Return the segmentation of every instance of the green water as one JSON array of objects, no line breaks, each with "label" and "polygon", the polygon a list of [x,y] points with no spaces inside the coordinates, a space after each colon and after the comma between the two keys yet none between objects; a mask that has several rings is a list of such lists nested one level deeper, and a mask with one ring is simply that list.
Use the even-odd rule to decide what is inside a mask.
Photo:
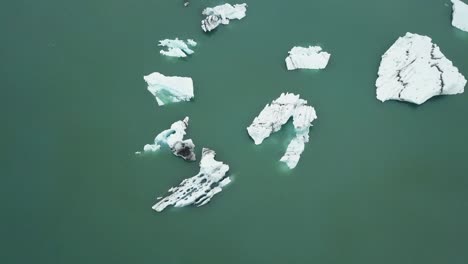
[{"label": "green water", "polygon": [[[375,79],[381,56],[396,39],[408,31],[431,36],[464,75],[468,77],[468,34],[451,27],[451,9],[448,0],[392,0],[316,1],[309,0],[273,1],[248,1],[247,17],[206,35],[200,29],[201,9],[224,2],[210,0],[195,0],[185,9],[182,0],[105,1],[21,0],[4,1],[0,10],[1,48],[1,162],[0,263],[117,263],[186,264],[211,263],[234,264],[284,263],[351,264],[468,264],[468,94],[436,98],[419,107],[397,102],[380,103],[375,97]],[[162,213],[152,211],[151,206],[169,187],[198,172],[198,164],[186,162],[167,152],[141,157],[133,155],[158,133],[186,115],[190,116],[189,136],[195,141],[199,158],[202,146],[217,150],[217,158],[230,165],[234,182],[206,206],[199,208],[168,209]],[[289,171],[279,161],[292,134],[291,124],[257,147],[244,130],[266,104],[286,91],[298,93],[317,109],[318,118],[310,132],[311,139],[296,169]],[[195,85],[195,101],[158,107],[154,98],[147,90],[142,76],[155,71],[168,75],[191,76]],[[292,45],[318,45],[333,54],[328,67],[322,71],[286,71],[284,59]],[[185,61],[160,56],[157,40],[174,37],[195,39],[199,44],[194,55]]]}]

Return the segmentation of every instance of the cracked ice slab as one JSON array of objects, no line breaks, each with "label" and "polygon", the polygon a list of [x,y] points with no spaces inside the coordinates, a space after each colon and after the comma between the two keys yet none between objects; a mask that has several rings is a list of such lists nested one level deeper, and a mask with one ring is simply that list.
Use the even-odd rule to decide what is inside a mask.
[{"label": "cracked ice slab", "polygon": [[322,48],[318,46],[310,46],[306,48],[304,47],[293,47],[289,52],[289,56],[285,59],[286,65],[288,70],[303,69],[324,69],[327,65],[331,55],[329,53],[322,51]]},{"label": "cracked ice slab", "polygon": [[457,28],[464,31],[468,32],[468,5],[463,2],[459,0],[450,0],[453,4],[453,10],[452,25]]},{"label": "cracked ice slab", "polygon": [[317,116],[314,108],[308,105],[306,100],[301,99],[299,95],[288,93],[282,93],[280,97],[275,100],[269,105],[268,103],[247,129],[249,135],[254,141],[256,145],[260,144],[273,133],[279,131],[284,124],[292,117],[296,135],[289,144],[285,153],[280,161],[285,162],[290,169],[295,168],[304,149],[305,145],[309,140],[309,129],[312,125],[312,121],[316,119]]},{"label": "cracked ice slab", "polygon": [[176,187],[169,188],[169,195],[163,198],[152,207],[156,211],[161,212],[168,206],[172,205],[175,207],[182,207],[190,205],[202,206],[208,203],[214,195],[222,191],[223,188],[232,181],[226,174],[229,170],[229,166],[221,162],[214,159],[216,154],[213,150],[207,148],[203,148],[201,161],[200,162],[200,170],[198,174],[190,178],[184,180]]},{"label": "cracked ice slab", "polygon": [[194,97],[194,93],[193,82],[191,78],[187,77],[169,76],[165,76],[157,72],[148,75],[144,77],[145,82],[146,81],[148,85],[147,89],[155,96],[157,103],[161,106],[166,104],[179,102],[184,101],[190,101]]},{"label": "cracked ice slab", "polygon": [[[170,129],[165,130],[157,135],[154,140],[154,144],[148,144],[144,146],[143,151],[144,153],[155,152],[160,150],[162,146],[167,146],[172,151],[174,155],[178,156],[186,160],[194,161],[196,158],[194,151],[195,145],[191,139],[183,139],[186,134],[186,130],[188,126],[189,117],[185,117],[183,120],[177,121],[171,125]],[[136,152],[136,154],[141,154],[141,152]]]},{"label": "cracked ice slab", "polygon": [[390,100],[395,100],[404,101],[420,105],[436,95],[450,95],[463,93],[467,81],[464,77],[452,63],[442,53],[437,45],[432,42],[431,38],[417,34],[407,33],[404,37],[400,37],[386,52],[382,57],[378,73],[379,76],[376,82],[376,88],[377,99],[383,102]]},{"label": "cracked ice slab", "polygon": [[193,54],[195,52],[189,47],[194,47],[198,44],[194,41],[195,40],[189,39],[186,41],[180,40],[177,38],[173,40],[169,39],[160,40],[158,46],[165,47],[168,49],[166,50],[161,50],[160,53],[166,56],[177,57],[186,57],[189,55]]},{"label": "cracked ice slab", "polygon": [[243,3],[244,4],[236,4],[233,6],[227,3],[226,4],[204,9],[202,13],[206,18],[201,22],[201,26],[204,32],[208,32],[213,30],[222,24],[226,25],[229,24],[230,20],[235,19],[240,20],[246,16],[247,4]]}]

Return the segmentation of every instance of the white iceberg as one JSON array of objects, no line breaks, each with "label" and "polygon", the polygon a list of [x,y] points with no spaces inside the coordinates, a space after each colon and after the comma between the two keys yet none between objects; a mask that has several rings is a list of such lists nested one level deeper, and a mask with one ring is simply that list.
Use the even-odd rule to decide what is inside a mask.
[{"label": "white iceberg", "polygon": [[187,77],[169,76],[165,76],[157,72],[144,76],[144,80],[148,83],[148,90],[155,96],[157,103],[161,106],[166,104],[184,101],[190,101],[194,97],[194,93],[193,82],[191,78]]},{"label": "white iceberg", "polygon": [[[188,139],[184,140],[184,136],[186,135],[186,130],[188,126],[189,117],[185,117],[183,120],[175,122],[171,125],[170,129],[165,130],[157,135],[154,140],[154,144],[148,144],[144,146],[143,151],[144,153],[153,152],[160,150],[162,146],[167,146],[172,151],[174,155],[178,156],[186,160],[194,161],[196,158],[194,151],[195,146],[192,140]],[[141,152],[136,152],[136,154],[141,154]]]},{"label": "white iceberg", "polygon": [[404,101],[420,105],[434,96],[441,95],[450,95],[463,93],[466,80],[463,75],[459,73],[458,69],[444,56],[437,45],[432,43],[431,38],[417,34],[407,33],[404,37],[400,37],[385,53],[382,58],[378,73],[379,76],[376,82],[376,88],[377,99],[383,102],[390,100],[395,100]]},{"label": "white iceberg", "polygon": [[173,187],[169,189],[169,195],[163,198],[152,207],[155,211],[161,212],[168,206],[172,205],[175,207],[182,207],[190,205],[202,206],[209,202],[214,195],[222,191],[223,188],[232,181],[226,174],[229,170],[229,166],[220,161],[216,161],[214,158],[216,154],[214,151],[207,148],[203,148],[201,161],[200,162],[200,170],[198,174],[181,182],[178,187]]},{"label": "white iceberg", "polygon": [[331,54],[323,51],[321,47],[317,46],[310,46],[306,48],[304,47],[293,47],[289,52],[289,56],[285,59],[287,68],[288,70],[303,69],[324,69],[327,65],[330,58]]},{"label": "white iceberg", "polygon": [[160,53],[166,56],[177,57],[186,57],[189,55],[193,54],[195,52],[189,47],[194,47],[198,44],[194,41],[195,40],[189,39],[186,41],[180,40],[177,38],[173,40],[169,39],[160,40],[158,46],[165,47],[168,49],[166,50],[161,50]]},{"label": "white iceberg", "polygon": [[231,19],[237,19],[239,20],[245,17],[246,15],[247,4],[243,3],[244,4],[235,4],[234,6],[227,4],[217,6],[212,8],[207,8],[203,10],[202,14],[208,16],[201,22],[201,26],[204,32],[213,30],[221,24],[227,25]]},{"label": "white iceberg", "polygon": [[453,4],[453,10],[452,25],[457,28],[464,31],[468,32],[468,4],[465,3],[459,0],[450,0]]},{"label": "white iceberg", "polygon": [[292,117],[296,135],[289,144],[285,153],[280,161],[285,162],[290,169],[295,168],[304,149],[305,145],[309,140],[309,129],[312,125],[312,121],[316,119],[317,116],[314,108],[308,105],[306,100],[300,99],[299,95],[288,93],[282,93],[280,97],[275,100],[268,106],[268,103],[247,129],[248,133],[255,143],[257,145],[261,144],[265,138],[269,137],[274,132],[279,131],[284,124]]}]

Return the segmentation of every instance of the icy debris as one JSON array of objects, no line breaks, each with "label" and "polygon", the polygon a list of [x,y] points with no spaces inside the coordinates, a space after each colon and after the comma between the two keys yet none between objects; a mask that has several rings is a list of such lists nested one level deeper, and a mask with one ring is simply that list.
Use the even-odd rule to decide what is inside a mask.
[{"label": "icy debris", "polygon": [[144,76],[144,80],[148,83],[148,89],[155,97],[157,102],[159,106],[167,104],[184,101],[190,101],[194,97],[194,93],[193,82],[191,78],[187,77],[169,76],[165,76],[157,72]]},{"label": "icy debris", "polygon": [[[175,155],[183,158],[183,159],[192,161],[196,159],[194,151],[195,145],[191,139],[183,139],[186,134],[185,130],[187,129],[188,125],[189,117],[185,117],[184,120],[178,121],[171,125],[170,129],[165,130],[157,135],[154,141],[154,144],[148,144],[144,146],[143,151],[145,153],[151,152],[155,152],[160,150],[162,146],[167,146],[173,153]],[[141,154],[141,152],[136,152],[136,154]]]},{"label": "icy debris", "polygon": [[188,46],[194,47],[198,44],[194,41],[195,40],[189,39],[186,41],[180,40],[177,38],[173,40],[169,39],[160,40],[158,46],[165,47],[168,49],[166,50],[161,50],[160,53],[166,56],[177,57],[186,57],[189,55],[193,54],[195,52]]},{"label": "icy debris", "polygon": [[302,47],[293,47],[289,52],[289,56],[285,59],[288,70],[303,69],[324,69],[327,65],[331,55],[329,53],[322,51],[322,48],[318,46],[309,46],[308,48]]},{"label": "icy debris", "polygon": [[404,101],[420,105],[434,96],[459,94],[464,92],[464,87],[467,82],[463,75],[459,73],[458,69],[442,53],[437,45],[432,43],[431,38],[417,34],[407,33],[404,37],[400,37],[387,51],[383,56],[378,73],[379,76],[376,82],[376,88],[377,99],[383,102],[389,100],[395,100]]},{"label": "icy debris", "polygon": [[163,211],[167,206],[173,205],[175,207],[182,207],[190,205],[202,206],[209,202],[214,195],[222,191],[223,188],[232,181],[226,174],[229,170],[229,166],[220,161],[216,161],[214,158],[216,154],[213,150],[207,148],[203,148],[201,161],[200,162],[200,170],[198,174],[181,182],[178,187],[173,187],[168,190],[170,194],[156,203],[152,208],[159,212]]},{"label": "icy debris", "polygon": [[468,32],[468,4],[465,3],[459,0],[451,0],[453,4],[453,10],[452,25],[457,28],[464,31]]},{"label": "icy debris", "polygon": [[202,21],[201,26],[204,32],[208,32],[213,30],[221,24],[228,25],[231,19],[236,19],[240,20],[246,16],[246,12],[247,4],[243,3],[244,4],[235,4],[234,6],[227,4],[217,6],[212,8],[207,8],[203,10],[202,14],[207,17]]},{"label": "icy debris", "polygon": [[285,162],[290,169],[295,168],[304,149],[305,145],[309,140],[309,129],[312,125],[312,121],[316,119],[317,116],[314,108],[308,105],[306,100],[300,99],[299,95],[288,93],[283,93],[280,97],[275,100],[268,106],[268,103],[247,129],[248,133],[255,143],[257,145],[261,144],[265,138],[269,137],[273,133],[280,130],[283,125],[292,117],[296,135],[289,144],[285,153],[280,161]]}]

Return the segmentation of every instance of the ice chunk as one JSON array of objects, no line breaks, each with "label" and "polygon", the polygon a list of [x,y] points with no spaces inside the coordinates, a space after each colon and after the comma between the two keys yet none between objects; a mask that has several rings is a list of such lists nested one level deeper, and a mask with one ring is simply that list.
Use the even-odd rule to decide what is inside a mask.
[{"label": "ice chunk", "polygon": [[229,20],[236,19],[240,20],[246,16],[246,12],[247,4],[243,3],[244,4],[235,4],[234,6],[227,4],[217,6],[212,8],[207,8],[203,10],[202,14],[207,17],[202,21],[202,28],[205,32],[213,30],[221,24],[229,24]]},{"label": "ice chunk", "polygon": [[165,76],[157,72],[144,76],[144,80],[148,83],[148,89],[155,97],[157,102],[159,106],[167,104],[184,101],[190,101],[194,96],[194,91],[192,79],[188,77],[169,76]]},{"label": "ice chunk", "polygon": [[296,135],[288,146],[286,152],[280,160],[281,161],[286,163],[289,168],[295,168],[304,149],[305,143],[309,142],[309,129],[313,122],[317,117],[316,113],[314,108],[308,105],[306,100],[300,99],[299,95],[288,93],[283,93],[280,97],[273,101],[270,105],[268,103],[247,129],[248,133],[255,143],[257,145],[261,144],[265,138],[269,137],[274,132],[279,131],[284,124],[292,117]]},{"label": "ice chunk", "polygon": [[432,43],[431,38],[417,34],[407,33],[404,37],[400,37],[387,51],[382,57],[378,73],[379,76],[376,82],[376,88],[377,99],[383,102],[389,100],[394,100],[405,101],[420,105],[434,96],[441,95],[450,95],[463,93],[466,80],[463,75],[459,73],[458,69],[444,56],[437,45]]},{"label": "ice chunk", "polygon": [[190,55],[194,53],[194,52],[189,46],[193,47],[197,45],[197,43],[191,39],[189,39],[185,42],[177,38],[173,40],[169,39],[160,40],[158,46],[166,47],[168,49],[166,50],[161,50],[160,53],[166,56],[177,57],[187,57],[187,55]]},{"label": "ice chunk", "polygon": [[288,70],[303,69],[324,69],[327,65],[331,55],[329,53],[322,51],[322,48],[318,46],[309,46],[308,48],[300,47],[293,47],[289,52],[289,56],[285,59],[287,68]]},{"label": "ice chunk", "polygon": [[181,182],[178,187],[173,187],[169,189],[170,194],[156,203],[152,208],[159,212],[163,211],[167,206],[173,205],[175,207],[182,207],[190,205],[202,206],[209,202],[214,195],[222,191],[223,188],[232,181],[226,174],[229,170],[229,166],[220,161],[216,161],[214,158],[216,154],[213,150],[207,148],[203,148],[201,161],[200,162],[200,170],[198,174]]},{"label": "ice chunk", "polygon": [[464,31],[468,32],[468,4],[465,3],[459,0],[451,0],[453,4],[453,10],[452,25],[457,28]]},{"label": "ice chunk", "polygon": [[[151,152],[155,152],[160,150],[162,146],[167,146],[173,153],[175,155],[183,158],[183,159],[192,161],[196,159],[194,151],[195,145],[191,139],[183,139],[186,134],[185,130],[187,129],[188,125],[189,117],[185,117],[184,120],[178,121],[171,125],[170,129],[165,130],[157,135],[154,141],[154,144],[148,144],[144,146],[143,151],[145,153]],[[138,155],[142,152],[137,152]]]}]

